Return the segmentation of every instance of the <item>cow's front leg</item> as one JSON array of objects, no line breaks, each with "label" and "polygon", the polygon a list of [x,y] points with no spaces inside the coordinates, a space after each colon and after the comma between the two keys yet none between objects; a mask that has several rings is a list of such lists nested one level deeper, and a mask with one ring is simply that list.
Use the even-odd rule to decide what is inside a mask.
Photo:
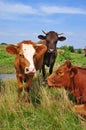
[{"label": "cow's front leg", "polygon": [[31,102],[30,101],[29,94],[30,88],[32,83],[33,75],[29,75],[31,76],[27,79],[26,80],[25,93],[25,103]]},{"label": "cow's front leg", "polygon": [[51,65],[49,69],[49,74],[52,74],[53,70],[54,63],[52,64]]},{"label": "cow's front leg", "polygon": [[17,76],[18,88],[18,100],[16,101],[20,102],[22,98],[21,95],[23,89],[22,86],[22,77],[19,77],[17,74],[16,78]]},{"label": "cow's front leg", "polygon": [[45,65],[42,65],[42,70],[43,78],[45,79],[46,72],[45,69]]}]

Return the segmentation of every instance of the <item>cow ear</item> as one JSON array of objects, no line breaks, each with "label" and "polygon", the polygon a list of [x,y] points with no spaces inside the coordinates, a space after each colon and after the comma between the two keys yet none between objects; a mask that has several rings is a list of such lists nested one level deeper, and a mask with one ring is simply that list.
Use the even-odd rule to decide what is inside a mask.
[{"label": "cow ear", "polygon": [[38,38],[42,40],[46,39],[44,38],[46,37],[42,35],[38,35]]},{"label": "cow ear", "polygon": [[6,47],[6,51],[11,54],[17,54],[17,46],[13,45],[9,45]]},{"label": "cow ear", "polygon": [[77,72],[77,68],[76,67],[72,67],[70,71],[70,76],[71,78],[74,77],[74,76]]},{"label": "cow ear", "polygon": [[66,37],[62,36],[60,37],[58,37],[59,42],[60,41],[62,41],[66,40]]}]

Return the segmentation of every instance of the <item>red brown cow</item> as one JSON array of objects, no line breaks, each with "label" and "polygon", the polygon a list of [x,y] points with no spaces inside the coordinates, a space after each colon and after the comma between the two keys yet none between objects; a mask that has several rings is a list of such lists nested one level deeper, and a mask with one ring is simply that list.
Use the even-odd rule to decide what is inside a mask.
[{"label": "red brown cow", "polygon": [[36,71],[37,70],[41,69],[42,64],[43,60],[44,54],[46,50],[47,49],[45,45],[41,44],[38,44],[31,41],[23,41],[21,42],[16,45],[9,45],[6,47],[6,51],[11,54],[16,55],[15,62],[14,60],[14,64],[16,71],[16,76],[18,83],[18,103],[21,99],[21,93],[23,88],[22,87],[23,81],[26,82],[25,93],[26,91],[25,96],[25,102],[28,102],[29,100],[29,91],[32,81],[34,74]]},{"label": "red brown cow", "polygon": [[49,68],[49,74],[51,74],[52,73],[54,64],[56,59],[57,53],[57,47],[56,49],[57,43],[58,41],[62,41],[66,40],[66,37],[62,36],[58,36],[64,34],[62,33],[58,33],[54,31],[50,31],[46,33],[46,32],[43,31],[43,32],[45,35],[46,36],[42,35],[39,35],[38,38],[42,40],[41,43],[43,40],[43,44],[44,42],[47,47],[47,50],[44,56],[44,58],[42,68],[42,73],[45,80],[46,71],[45,70],[45,66],[46,64]]},{"label": "red brown cow", "polygon": [[54,73],[50,75],[47,79],[48,86],[53,87],[62,88],[62,87],[66,89],[67,90],[68,90],[75,96],[77,101],[77,105],[75,105],[74,110],[74,111],[83,115],[86,115],[86,68],[83,68],[72,65],[70,61],[68,60],[58,68]]}]

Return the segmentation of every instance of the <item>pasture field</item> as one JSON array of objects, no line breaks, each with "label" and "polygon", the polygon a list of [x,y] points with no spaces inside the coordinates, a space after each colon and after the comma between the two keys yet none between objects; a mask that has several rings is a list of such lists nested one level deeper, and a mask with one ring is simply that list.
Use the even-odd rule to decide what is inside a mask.
[{"label": "pasture field", "polygon": [[[13,63],[15,56],[16,55],[12,55],[7,53],[5,47],[6,49],[6,45],[0,45],[0,74],[9,73],[9,74],[14,73],[15,73],[14,65],[13,64],[15,63]],[[86,57],[84,57],[84,53],[83,50],[81,54],[76,53],[78,52],[76,50],[75,53],[71,53],[66,51],[67,52],[63,51],[65,52],[61,54],[59,52],[56,60],[56,63],[54,69],[58,67],[57,66],[61,64],[64,60],[70,59],[71,60],[73,64],[83,67],[86,67]]]},{"label": "pasture field", "polygon": [[15,56],[7,53],[5,47],[6,49],[6,45],[0,45],[0,73],[4,73],[2,74],[7,73],[15,73],[15,71],[13,63]]},{"label": "pasture field", "polygon": [[[68,97],[69,93],[63,89],[57,89],[53,88],[49,89],[47,85],[42,86],[42,78],[41,74],[38,74],[38,73],[34,76],[32,86],[30,92],[30,104],[25,104],[24,101],[24,90],[22,95],[23,99],[21,103],[17,103],[17,83],[15,79],[14,79],[3,81],[1,79],[0,84],[0,130],[86,130],[86,122],[82,117],[78,115],[73,113],[72,109],[75,103],[72,102]],[[6,46],[2,46],[1,44],[0,49],[0,73],[15,73],[15,71],[13,65],[14,56],[11,55],[6,52],[5,49]],[[86,67],[86,58],[83,53],[79,54],[76,52],[74,53],[70,53],[70,57],[68,54],[68,58],[71,59],[72,63],[79,66]],[[66,59],[66,55],[65,57],[64,55],[65,59],[63,59],[63,55],[59,54],[58,55],[54,69],[55,69],[63,62],[61,61]]]},{"label": "pasture field", "polygon": [[[1,83],[2,89],[1,87],[0,98],[0,130],[86,130],[86,122],[81,119],[83,118],[77,115],[72,112],[72,108],[74,104],[68,100],[67,93],[64,89],[50,89],[46,86],[42,87],[40,80],[38,82],[38,78],[36,76],[33,80],[33,83],[30,92],[30,97],[31,103],[29,104],[25,104],[23,99],[21,103],[18,103],[16,102],[17,98],[17,85],[16,80],[10,80],[2,82]],[[22,96],[24,96],[24,91],[23,94]]]}]

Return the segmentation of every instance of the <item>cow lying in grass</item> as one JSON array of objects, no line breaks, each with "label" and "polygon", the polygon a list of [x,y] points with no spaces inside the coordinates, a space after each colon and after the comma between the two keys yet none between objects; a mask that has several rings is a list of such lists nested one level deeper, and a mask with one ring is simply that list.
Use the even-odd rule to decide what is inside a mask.
[{"label": "cow lying in grass", "polygon": [[16,45],[9,45],[6,47],[6,51],[11,54],[16,56],[15,59],[14,64],[16,71],[16,76],[18,84],[18,103],[21,99],[21,93],[23,88],[22,84],[23,86],[23,81],[26,82],[25,91],[26,92],[25,95],[25,102],[28,102],[29,100],[29,90],[31,86],[32,81],[34,74],[37,71],[35,70],[40,70],[42,66],[43,62],[44,53],[46,52],[47,48],[46,46],[42,44],[38,44],[31,41],[23,41],[21,42]]},{"label": "cow lying in grass", "polygon": [[77,66],[72,65],[70,61],[68,60],[63,64],[53,73],[48,77],[47,78],[47,82],[49,87],[53,87],[62,88],[62,87],[66,89],[67,90],[68,90],[75,96],[77,101],[77,105],[74,106],[73,110],[77,113],[82,114],[80,115],[85,115],[86,117],[86,68],[82,68]]}]

